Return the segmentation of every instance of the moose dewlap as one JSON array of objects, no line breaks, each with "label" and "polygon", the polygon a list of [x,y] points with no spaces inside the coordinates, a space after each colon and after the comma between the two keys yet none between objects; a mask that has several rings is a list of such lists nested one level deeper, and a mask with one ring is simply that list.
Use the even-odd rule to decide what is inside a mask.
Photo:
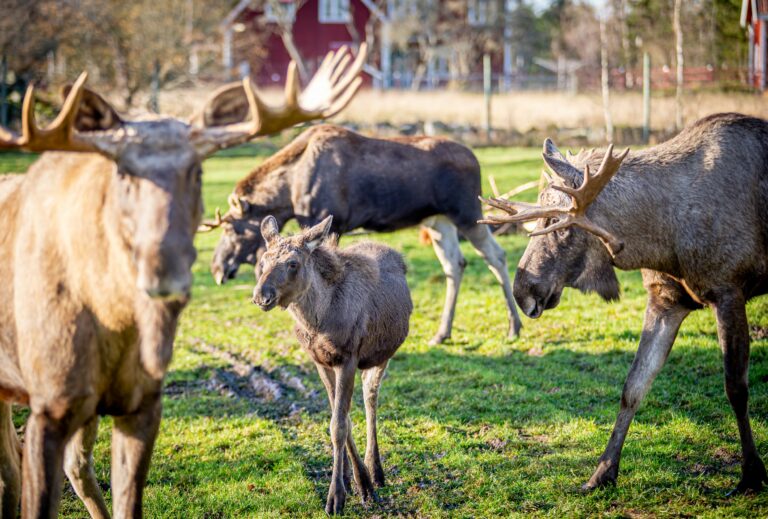
[{"label": "moose dewlap", "polygon": [[[261,222],[261,232],[267,248],[256,268],[257,281],[252,301],[266,311],[278,306],[288,309],[296,322],[296,334],[302,346],[310,355],[327,390],[332,411],[331,432],[333,447],[333,473],[326,506],[327,514],[342,513],[352,471],[361,500],[378,499],[372,484],[384,485],[384,477],[376,436],[376,415],[378,391],[389,360],[408,335],[410,315],[413,307],[405,276],[406,267],[401,255],[389,247],[372,242],[360,242],[343,249],[336,248],[335,239],[328,239],[332,216],[295,236],[280,237],[275,217],[269,216]],[[366,412],[367,438],[364,463],[358,454],[351,432],[351,424],[348,416],[356,369],[361,369]]]}]

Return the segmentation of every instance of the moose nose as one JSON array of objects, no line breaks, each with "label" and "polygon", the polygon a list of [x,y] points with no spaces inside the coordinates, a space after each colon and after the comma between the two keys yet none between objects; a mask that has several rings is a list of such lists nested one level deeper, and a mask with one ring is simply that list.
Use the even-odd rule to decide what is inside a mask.
[{"label": "moose nose", "polygon": [[255,288],[253,296],[253,302],[261,307],[266,310],[270,309],[274,305],[276,298],[276,292],[274,288],[270,286],[258,286]]}]

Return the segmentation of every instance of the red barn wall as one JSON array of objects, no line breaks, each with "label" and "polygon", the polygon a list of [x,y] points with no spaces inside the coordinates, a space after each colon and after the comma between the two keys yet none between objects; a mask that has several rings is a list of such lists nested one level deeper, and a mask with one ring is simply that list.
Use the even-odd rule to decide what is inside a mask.
[{"label": "red barn wall", "polygon": [[[319,22],[319,0],[308,0],[297,12],[293,30],[294,41],[310,72],[314,72],[324,56],[331,50],[335,50],[345,44],[351,44],[354,40],[345,24],[325,24]],[[291,59],[279,35],[275,32],[267,37],[265,44],[266,57],[254,75],[259,86],[280,85],[284,83],[286,70]],[[358,0],[351,0],[350,5],[354,26],[361,40],[365,40],[365,29],[371,12]],[[247,9],[238,20],[247,23],[248,30],[259,30],[258,25],[252,22],[262,13]],[[235,66],[239,61],[247,60],[247,56],[239,52],[235,57]],[[365,81],[371,81],[368,76],[364,75]]]}]

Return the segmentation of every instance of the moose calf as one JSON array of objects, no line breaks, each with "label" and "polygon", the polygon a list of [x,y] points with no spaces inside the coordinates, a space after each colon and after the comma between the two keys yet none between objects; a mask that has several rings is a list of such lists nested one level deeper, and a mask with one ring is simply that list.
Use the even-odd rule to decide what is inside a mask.
[{"label": "moose calf", "polygon": [[[311,356],[328,393],[332,413],[330,430],[333,447],[333,472],[326,505],[327,514],[337,514],[343,511],[346,495],[344,472],[350,464],[361,500],[377,499],[371,480],[371,475],[378,486],[385,484],[378,448],[376,430],[377,397],[381,381],[389,360],[408,335],[410,314],[413,308],[405,276],[406,267],[401,256],[389,247],[371,242],[360,242],[341,250],[327,240],[333,216],[293,237],[280,237],[276,219],[269,215],[261,223],[261,232],[267,248],[256,267],[257,284],[254,290],[253,302],[267,312],[278,305],[289,310],[296,321],[296,334],[302,346]],[[361,460],[355,445],[348,415],[353,391],[355,371],[359,368],[362,372],[367,429],[365,463]],[[344,455],[345,444],[350,457]]]}]

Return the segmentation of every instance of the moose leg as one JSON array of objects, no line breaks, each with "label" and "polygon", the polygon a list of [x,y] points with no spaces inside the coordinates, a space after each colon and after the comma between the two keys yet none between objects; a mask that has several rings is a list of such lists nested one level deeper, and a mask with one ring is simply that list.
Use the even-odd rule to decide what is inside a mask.
[{"label": "moose leg", "polygon": [[0,402],[0,483],[1,517],[16,517],[21,493],[21,446],[12,419],[12,411],[11,404],[4,402]]},{"label": "moose leg", "polygon": [[365,406],[367,431],[366,438],[365,464],[376,485],[380,487],[385,485],[385,478],[380,456],[377,437],[377,417],[378,395],[381,382],[389,362],[386,361],[382,364],[369,369],[362,372],[363,394]]},{"label": "moose leg", "polygon": [[[326,368],[316,363],[316,368],[325,387],[329,400],[330,408],[332,413],[335,397],[335,375],[332,369]],[[352,487],[352,466],[346,450],[343,455],[343,466],[344,470],[343,477],[344,484],[346,489],[351,493]]]},{"label": "moose leg", "polygon": [[506,253],[495,240],[487,225],[477,225],[467,229],[462,229],[462,233],[472,244],[502,287],[506,302],[509,325],[507,338],[515,338],[519,336],[522,325],[515,303],[507,266]]},{"label": "moose leg", "polygon": [[[351,358],[345,364],[334,367],[335,381],[335,390],[330,429],[333,449],[333,471],[326,504],[326,511],[329,515],[342,514],[346,498],[346,494],[343,482],[343,454],[345,447],[348,443],[351,430],[348,416],[354,385],[354,377],[356,369],[357,359]],[[364,466],[359,467],[360,474],[367,473]],[[372,486],[369,479],[368,484]]]},{"label": "moose leg", "polygon": [[142,517],[142,499],[154,443],[158,431],[161,418],[161,401],[159,392],[147,396],[138,411],[129,415],[115,417],[112,436],[112,467],[111,471],[113,504],[113,513],[115,518]]},{"label": "moose leg", "polygon": [[75,491],[82,501],[93,519],[108,519],[110,515],[98,484],[93,468],[93,461],[92,452],[97,437],[99,418],[95,416],[81,427],[71,438],[65,450],[64,463],[64,470]]},{"label": "moose leg", "polygon": [[24,451],[22,461],[22,517],[26,519],[37,518],[56,518],[61,491],[63,474],[62,467],[64,450],[72,427],[77,427],[69,413],[54,413],[47,409],[38,409],[34,408],[27,421],[24,442]]},{"label": "moose leg", "polygon": [[681,324],[692,309],[683,304],[684,293],[682,287],[671,281],[648,284],[648,272],[643,273],[649,295],[640,343],[624,385],[619,412],[607,446],[599,461],[597,468],[590,479],[582,488],[588,490],[615,483],[618,475],[621,452],[629,427],[638,407],[649,390],[653,381],[665,363]]},{"label": "moose leg", "polygon": [[[351,419],[347,417],[348,422],[347,427],[349,432],[346,442],[346,449],[343,453],[343,467],[344,471],[343,478],[345,488],[347,492],[351,492],[351,482],[353,473],[357,489],[363,503],[372,498],[378,502],[378,497],[375,492],[368,473],[356,447],[352,432],[352,424]],[[328,393],[331,404],[331,410],[333,414],[336,389],[336,375],[334,370],[317,365],[318,370]],[[330,434],[333,435],[333,429]]]},{"label": "moose leg", "polygon": [[748,412],[748,373],[750,346],[749,332],[745,306],[745,300],[740,290],[733,290],[718,297],[714,306],[720,345],[724,356],[725,390],[737,420],[742,450],[742,478],[731,494],[753,491],[760,491],[764,482],[768,482],[768,475],[754,443]]},{"label": "moose leg", "polygon": [[430,236],[434,250],[440,262],[446,277],[446,296],[438,332],[430,341],[431,345],[438,344],[450,338],[458,293],[466,263],[460,249],[457,229],[447,217],[440,215],[428,218],[423,223]]}]

